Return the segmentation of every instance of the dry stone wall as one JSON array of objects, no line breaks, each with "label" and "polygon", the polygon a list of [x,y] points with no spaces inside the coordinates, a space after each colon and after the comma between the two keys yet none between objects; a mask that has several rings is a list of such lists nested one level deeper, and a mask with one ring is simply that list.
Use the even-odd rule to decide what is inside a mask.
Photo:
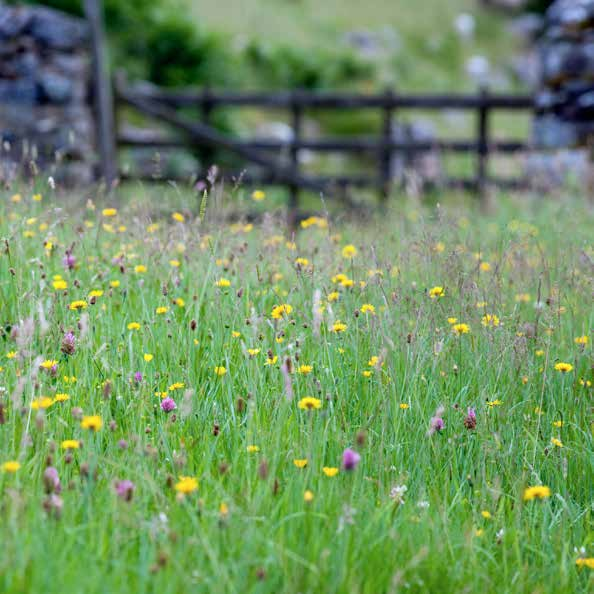
[{"label": "dry stone wall", "polygon": [[0,1],[0,136],[2,143],[0,151],[0,181],[8,181],[20,175],[27,176],[42,171],[67,184],[88,183],[93,179],[94,157],[94,124],[91,103],[91,62],[86,23],[57,11],[39,6],[8,6]]},{"label": "dry stone wall", "polygon": [[542,147],[566,147],[591,146],[594,136],[594,0],[557,0],[549,9],[546,15],[545,32],[540,42],[541,68],[541,88],[537,95],[537,109],[539,113],[535,123],[535,143]]}]

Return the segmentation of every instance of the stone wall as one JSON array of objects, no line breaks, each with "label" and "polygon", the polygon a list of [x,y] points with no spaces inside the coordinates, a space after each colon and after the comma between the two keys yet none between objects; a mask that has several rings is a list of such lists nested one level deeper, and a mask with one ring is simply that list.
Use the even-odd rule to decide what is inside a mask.
[{"label": "stone wall", "polygon": [[28,176],[40,170],[66,184],[87,183],[93,178],[94,124],[90,98],[91,80],[91,61],[86,23],[54,10],[38,6],[7,6],[0,1],[0,135],[2,142],[0,149],[0,180],[6,182],[19,175]]},{"label": "stone wall", "polygon": [[541,68],[541,87],[537,95],[537,108],[539,112],[534,128],[536,145],[543,147],[573,147],[591,145],[594,136],[594,0],[557,0],[546,13],[545,31],[539,45]]}]

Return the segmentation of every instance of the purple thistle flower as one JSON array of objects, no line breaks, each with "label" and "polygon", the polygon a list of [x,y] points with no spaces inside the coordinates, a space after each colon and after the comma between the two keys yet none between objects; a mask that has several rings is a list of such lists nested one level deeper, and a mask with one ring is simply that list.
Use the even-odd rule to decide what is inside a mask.
[{"label": "purple thistle flower", "polygon": [[444,420],[439,416],[435,416],[431,418],[430,425],[430,434],[432,434],[436,432],[439,432],[443,430],[445,426]]},{"label": "purple thistle flower", "polygon": [[441,432],[445,427],[445,423],[442,417],[444,411],[444,407],[440,405],[435,412],[433,417],[430,420],[429,429],[427,434],[430,436],[437,432]]},{"label": "purple thistle flower", "polygon": [[133,378],[136,383],[141,383],[143,379],[142,373],[138,371],[134,374]]},{"label": "purple thistle flower", "polygon": [[76,347],[76,338],[73,332],[69,330],[64,336],[62,340],[61,350],[64,354],[69,355],[74,354]]},{"label": "purple thistle flower", "polygon": [[73,270],[75,267],[76,263],[76,259],[74,255],[69,252],[67,252],[62,261],[64,267],[69,270]]},{"label": "purple thistle flower", "polygon": [[467,429],[471,430],[476,428],[477,421],[476,418],[476,412],[474,408],[470,407],[467,410],[467,416],[464,421],[464,425]]},{"label": "purple thistle flower", "polygon": [[116,482],[115,487],[115,491],[118,497],[122,499],[127,502],[131,502],[135,487],[133,482],[129,480],[125,479]]},{"label": "purple thistle flower", "polygon": [[361,456],[355,451],[350,448],[348,448],[343,451],[342,462],[343,468],[348,471],[354,470],[357,466],[361,460]]},{"label": "purple thistle flower", "polygon": [[51,466],[46,468],[43,475],[43,479],[45,487],[46,493],[50,494],[53,493],[59,494],[61,491],[61,485],[57,469]]},{"label": "purple thistle flower", "polygon": [[175,402],[172,398],[168,397],[164,398],[161,403],[161,408],[165,413],[169,413],[177,408],[177,406]]}]

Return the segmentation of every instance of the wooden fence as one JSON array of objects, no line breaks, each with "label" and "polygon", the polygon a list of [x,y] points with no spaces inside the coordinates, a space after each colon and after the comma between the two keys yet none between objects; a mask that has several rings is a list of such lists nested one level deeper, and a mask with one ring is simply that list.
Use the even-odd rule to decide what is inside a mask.
[{"label": "wooden fence", "polygon": [[[510,154],[528,151],[531,145],[524,139],[493,140],[490,126],[491,114],[500,110],[532,112],[535,107],[531,96],[491,94],[486,88],[476,94],[430,95],[426,94],[404,95],[390,91],[375,95],[297,91],[287,92],[217,92],[209,90],[167,90],[142,83],[130,85],[122,77],[118,77],[115,86],[116,105],[133,107],[146,116],[167,124],[183,134],[172,135],[148,130],[124,130],[117,133],[117,145],[124,147],[148,147],[158,149],[184,146],[222,148],[231,151],[247,162],[260,166],[265,172],[263,176],[249,179],[250,183],[281,184],[290,190],[290,209],[298,208],[299,190],[306,189],[332,194],[335,189],[351,186],[376,188],[383,200],[388,196],[393,178],[391,167],[393,155],[399,153],[409,156],[430,151],[473,154],[476,158],[475,176],[469,178],[448,177],[444,181],[448,186],[469,189],[483,196],[488,185],[495,182],[499,186],[516,188],[524,185],[523,179],[497,179],[489,176],[488,167],[490,154]],[[470,111],[476,114],[476,130],[472,139],[444,139],[426,142],[395,141],[393,131],[395,117],[405,110],[451,110]],[[251,107],[262,109],[285,110],[289,112],[292,132],[290,141],[267,138],[233,138],[222,134],[210,125],[216,108]],[[371,109],[380,111],[382,118],[381,133],[375,137],[337,137],[308,139],[303,136],[303,122],[308,110],[333,110]],[[298,154],[303,150],[319,153],[365,153],[377,156],[376,174],[325,176],[303,175]],[[274,157],[280,150],[288,154],[288,163],[283,163]],[[187,116],[190,108],[198,112],[198,117]]]}]

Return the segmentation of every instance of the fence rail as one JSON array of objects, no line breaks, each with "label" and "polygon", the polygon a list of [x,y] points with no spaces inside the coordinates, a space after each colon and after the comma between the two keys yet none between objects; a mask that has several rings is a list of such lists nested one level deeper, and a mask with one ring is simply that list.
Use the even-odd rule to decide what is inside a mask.
[{"label": "fence rail", "polygon": [[[444,185],[476,191],[482,196],[490,183],[497,183],[500,187],[519,188],[526,184],[523,179],[499,179],[489,176],[489,159],[492,154],[515,154],[529,151],[532,147],[526,139],[495,139],[491,138],[490,117],[496,111],[534,112],[535,106],[532,96],[492,94],[486,88],[475,94],[430,95],[426,94],[400,94],[390,90],[376,95],[298,91],[284,92],[221,92],[208,89],[165,90],[145,83],[129,84],[119,76],[115,85],[116,106],[128,105],[146,116],[166,124],[182,134],[163,133],[159,131],[126,127],[116,133],[117,145],[121,147],[147,147],[158,149],[181,147],[200,147],[204,150],[220,148],[233,152],[243,159],[264,169],[263,175],[242,175],[242,180],[251,183],[281,184],[288,189],[290,211],[298,208],[300,190],[305,189],[328,193],[351,186],[377,188],[383,200],[387,197],[393,181],[392,160],[399,153],[408,157],[428,152],[470,154],[476,157],[475,175],[469,178],[445,178]],[[398,140],[394,138],[394,116],[406,110],[460,110],[477,114],[474,139],[438,139],[430,141]],[[249,107],[289,111],[292,135],[287,141],[271,138],[242,138],[225,136],[211,125],[213,110],[230,107],[239,108]],[[382,123],[378,136],[307,138],[303,137],[303,119],[308,110],[344,110],[365,109],[380,110]],[[377,174],[323,176],[306,175],[301,171],[300,152],[305,150],[320,153],[365,153],[377,158]],[[198,112],[194,120],[187,115],[190,108]],[[285,156],[285,163],[277,158],[279,154]]]}]

